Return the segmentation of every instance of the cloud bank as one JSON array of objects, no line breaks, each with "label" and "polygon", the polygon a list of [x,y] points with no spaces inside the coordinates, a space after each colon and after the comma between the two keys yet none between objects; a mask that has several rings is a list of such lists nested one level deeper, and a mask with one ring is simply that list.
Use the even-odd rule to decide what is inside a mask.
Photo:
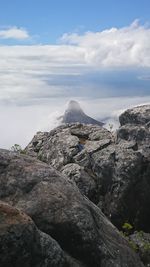
[{"label": "cloud bank", "polygon": [[[123,74],[119,71],[136,70],[143,73],[138,73],[137,81],[139,77],[149,77],[150,61],[150,28],[139,24],[135,20],[130,26],[118,29],[114,28],[99,32],[88,32],[82,35],[74,34],[64,34],[59,45],[47,45],[5,46],[7,45],[0,46],[0,56],[1,60],[0,69],[0,101],[24,103],[31,102],[31,99],[35,100],[42,99],[70,94],[74,96],[79,96],[83,89],[83,95],[86,95],[84,88],[88,91],[90,86],[92,91],[96,82],[99,89],[102,92],[111,90],[111,86],[97,79],[102,73],[106,76],[111,77],[111,71],[118,73],[118,81]],[[25,30],[17,28],[11,28],[4,31],[0,31],[0,38],[28,38],[29,36]],[[144,82],[149,79],[143,79]]]}]

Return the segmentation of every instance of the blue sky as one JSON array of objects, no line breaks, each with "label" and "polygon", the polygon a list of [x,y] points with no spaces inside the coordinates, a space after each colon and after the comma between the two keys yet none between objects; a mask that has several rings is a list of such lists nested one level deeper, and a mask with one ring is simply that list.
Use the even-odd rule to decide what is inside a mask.
[{"label": "blue sky", "polygon": [[131,24],[136,19],[140,19],[141,23],[149,22],[150,18],[149,14],[150,6],[150,1],[148,0],[84,0],[12,0],[0,0],[0,11],[1,9],[0,22],[0,26],[15,26],[24,28],[28,30],[30,34],[36,36],[36,41],[42,43],[56,43],[59,38],[62,34],[76,31],[80,32],[91,31],[99,31],[107,28],[116,27],[122,27]]},{"label": "blue sky", "polygon": [[117,117],[123,109],[139,104],[150,103],[150,0],[144,0],[76,0],[0,0],[0,116],[1,132],[0,147],[8,148],[15,143],[27,144],[37,130],[50,129],[56,125],[56,117],[61,115],[65,108],[66,103],[71,99],[76,99],[82,104],[88,114],[100,119]]}]

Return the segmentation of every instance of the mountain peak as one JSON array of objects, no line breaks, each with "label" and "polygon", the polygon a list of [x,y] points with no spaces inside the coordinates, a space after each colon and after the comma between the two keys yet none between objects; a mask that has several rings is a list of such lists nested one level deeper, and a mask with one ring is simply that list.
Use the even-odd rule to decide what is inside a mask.
[{"label": "mountain peak", "polygon": [[73,100],[71,100],[68,105],[68,107],[65,112],[63,116],[62,122],[65,123],[75,123],[77,122],[86,124],[90,124],[102,126],[103,124],[103,123],[92,118],[85,114],[81,107],[80,108],[80,104],[77,101]]}]

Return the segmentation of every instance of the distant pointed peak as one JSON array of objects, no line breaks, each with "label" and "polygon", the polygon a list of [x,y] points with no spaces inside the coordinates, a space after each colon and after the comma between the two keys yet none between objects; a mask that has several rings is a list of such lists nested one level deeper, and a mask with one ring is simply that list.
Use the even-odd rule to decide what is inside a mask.
[{"label": "distant pointed peak", "polygon": [[75,123],[77,122],[86,124],[90,124],[102,126],[103,124],[103,123],[96,120],[86,115],[80,106],[80,105],[77,101],[73,100],[71,100],[68,105],[68,107],[65,112],[62,118],[62,123]]}]

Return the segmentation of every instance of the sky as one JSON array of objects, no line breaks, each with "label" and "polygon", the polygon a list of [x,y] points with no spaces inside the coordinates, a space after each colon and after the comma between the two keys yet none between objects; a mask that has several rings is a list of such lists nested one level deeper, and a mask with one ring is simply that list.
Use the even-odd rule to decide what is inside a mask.
[{"label": "sky", "polygon": [[124,109],[141,104],[150,103],[150,1],[146,0],[130,0],[123,1],[111,0],[15,0],[0,0],[0,124],[1,130],[0,147],[9,149],[13,144],[17,143],[24,147],[38,130],[49,130],[57,125],[57,117],[63,113],[69,100],[74,99],[80,102],[88,115],[104,120],[108,119],[107,123],[112,120],[114,125],[118,125],[116,121],[119,115]]}]

